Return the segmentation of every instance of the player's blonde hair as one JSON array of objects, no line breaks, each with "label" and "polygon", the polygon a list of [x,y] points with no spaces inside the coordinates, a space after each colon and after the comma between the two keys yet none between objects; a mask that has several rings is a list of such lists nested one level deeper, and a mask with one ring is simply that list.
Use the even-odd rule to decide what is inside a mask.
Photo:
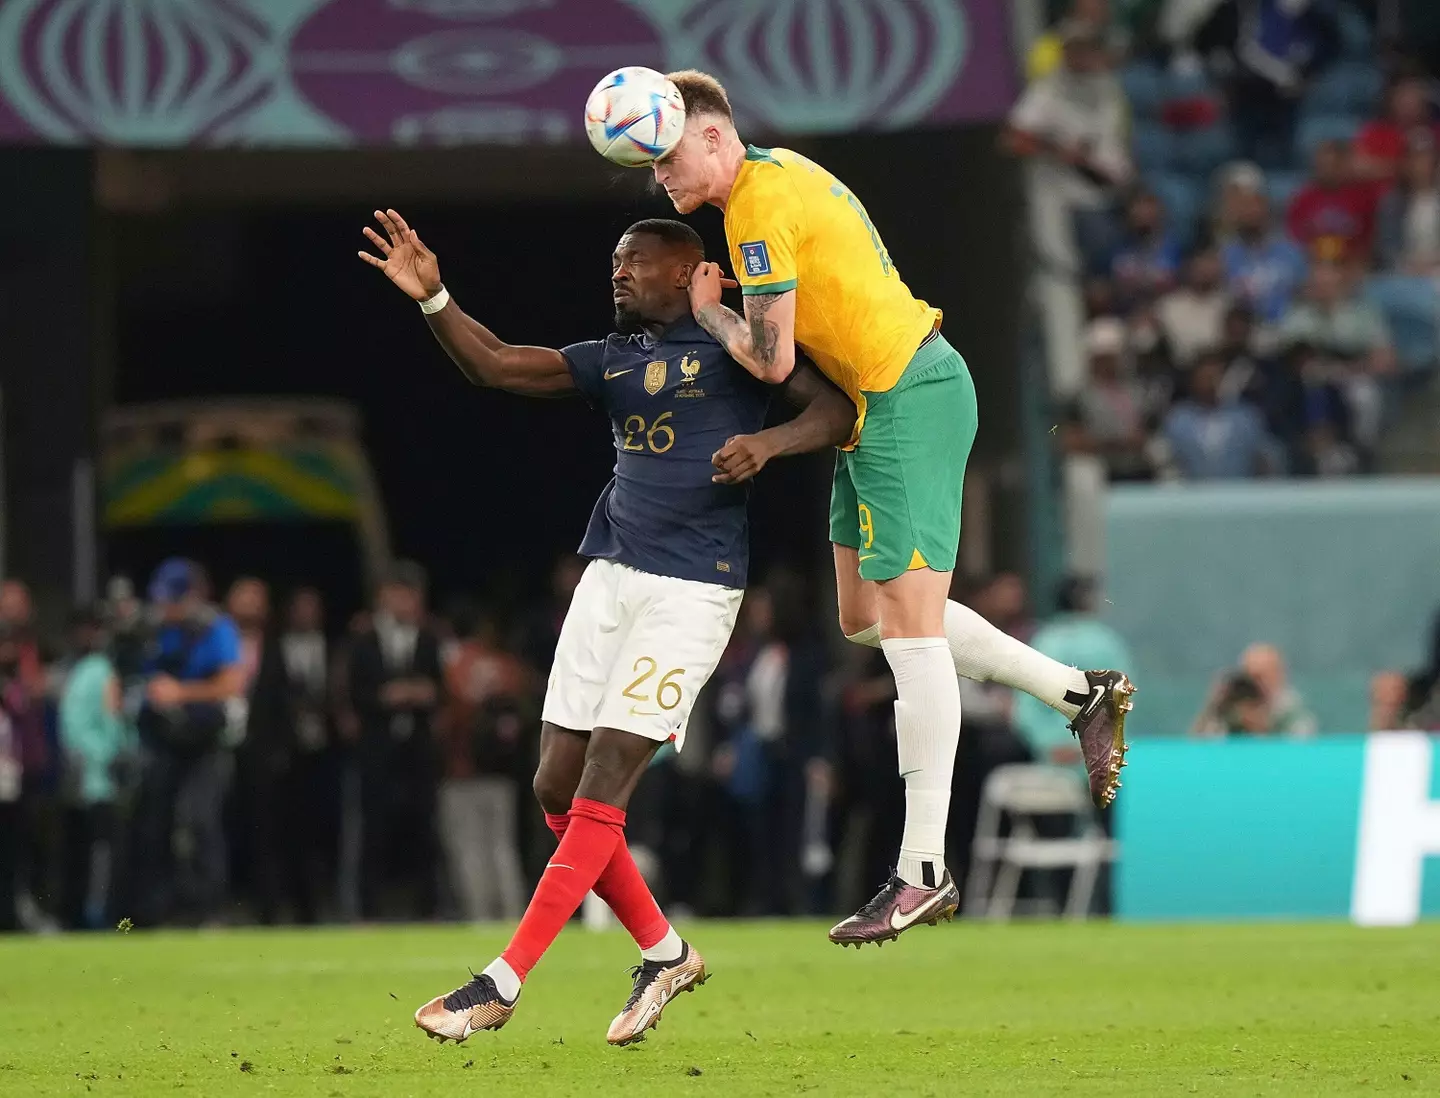
[{"label": "player's blonde hair", "polygon": [[733,113],[726,90],[714,76],[698,70],[690,69],[667,74],[669,78],[681,93],[687,116],[709,114],[718,116],[733,124]]}]

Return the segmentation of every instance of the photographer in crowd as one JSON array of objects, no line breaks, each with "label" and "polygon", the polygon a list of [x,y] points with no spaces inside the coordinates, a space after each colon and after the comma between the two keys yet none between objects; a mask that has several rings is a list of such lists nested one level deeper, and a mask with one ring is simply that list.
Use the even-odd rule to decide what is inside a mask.
[{"label": "photographer in crowd", "polygon": [[239,632],[233,620],[205,600],[206,579],[198,564],[171,558],[157,568],[149,589],[152,626],[138,697],[132,699],[143,749],[141,786],[135,833],[135,901],[141,922],[154,923],[168,918],[179,905],[191,919],[204,923],[213,918],[226,891],[228,854],[223,823],[223,806],[233,764],[226,733],[243,722],[244,675]]}]

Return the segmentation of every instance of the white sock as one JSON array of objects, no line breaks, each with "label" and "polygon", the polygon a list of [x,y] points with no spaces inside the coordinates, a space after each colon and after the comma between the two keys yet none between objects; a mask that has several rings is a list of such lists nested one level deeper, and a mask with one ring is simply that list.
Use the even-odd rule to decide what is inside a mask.
[{"label": "white sock", "polygon": [[[1047,657],[991,625],[981,616],[962,604],[950,600],[946,605],[944,626],[956,673],[976,681],[994,681],[1029,693],[1072,719],[1087,700],[1090,688],[1083,672]],[[880,625],[846,636],[846,641],[870,647],[880,647]]]},{"label": "white sock", "polygon": [[497,958],[484,969],[482,974],[490,976],[494,981],[500,995],[508,1002],[513,1002],[520,992],[521,988],[521,980],[508,963],[502,958]]},{"label": "white sock", "polygon": [[957,674],[976,681],[993,681],[1027,692],[1072,719],[1087,700],[1090,687],[1083,672],[1046,656],[999,630],[970,608],[950,600],[946,605],[944,619],[946,637]]},{"label": "white sock", "polygon": [[659,961],[668,961],[677,960],[682,953],[683,942],[671,925],[662,939],[653,946],[641,950],[642,958],[646,960]]},{"label": "white sock", "polygon": [[944,876],[946,822],[960,729],[960,696],[955,670],[943,638],[885,639],[881,645],[895,678],[897,691],[895,706],[899,769],[906,786],[906,814],[897,875],[908,883],[923,887],[936,887]]}]

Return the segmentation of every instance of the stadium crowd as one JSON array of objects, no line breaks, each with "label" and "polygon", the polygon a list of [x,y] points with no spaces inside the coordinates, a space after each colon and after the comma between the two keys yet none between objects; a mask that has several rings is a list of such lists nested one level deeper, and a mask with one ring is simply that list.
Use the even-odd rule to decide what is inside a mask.
[{"label": "stadium crowd", "polygon": [[[430,611],[423,569],[399,563],[377,587],[372,607],[343,624],[329,620],[317,591],[297,586],[283,600],[260,578],[239,577],[215,606],[203,567],[177,559],[161,565],[141,600],[126,580],[113,581],[105,604],[73,615],[64,644],[46,644],[22,581],[0,583],[0,929],[107,928],[127,919],[138,925],[517,917],[554,844],[528,789],[538,756],[539,708],[560,624],[585,562],[568,556],[555,565],[551,597],[506,622],[464,601]],[[683,755],[663,747],[634,800],[629,830],[638,861],[670,911],[726,916],[826,913],[847,907],[885,876],[902,821],[903,787],[895,771],[892,677],[880,653],[848,644],[837,654],[802,576],[781,570],[748,592],[733,640],[693,719]],[[982,783],[995,766],[1032,760],[1073,767],[1081,761],[1062,721],[1042,705],[1003,688],[961,680],[965,717],[948,842],[952,871],[964,882]],[[1081,666],[1131,665],[1123,639],[1097,617],[1092,583],[1067,580],[1055,619],[1032,622],[1022,580],[1002,573],[956,592],[989,620],[1056,658]],[[1195,735],[1312,735],[1316,728],[1274,648],[1257,644],[1219,676]],[[1440,632],[1431,666],[1412,676],[1392,672],[1375,677],[1372,728],[1440,728]]]},{"label": "stadium crowd", "polygon": [[1067,451],[1101,457],[1112,480],[1203,479],[1280,475],[1340,476],[1384,469],[1383,439],[1413,396],[1431,387],[1440,351],[1440,125],[1434,83],[1420,55],[1440,30],[1435,5],[1317,0],[1140,0],[1074,0],[1031,53],[1029,87],[1011,115],[1005,139],[1011,151],[1034,165],[1032,179],[1068,209],[1086,316],[1082,337],[1088,375],[1066,409],[1061,436]]}]

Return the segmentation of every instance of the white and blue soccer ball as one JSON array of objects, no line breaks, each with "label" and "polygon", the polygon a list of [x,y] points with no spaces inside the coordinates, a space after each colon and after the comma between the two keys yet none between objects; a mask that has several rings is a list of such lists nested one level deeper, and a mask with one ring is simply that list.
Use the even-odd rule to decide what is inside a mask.
[{"label": "white and blue soccer ball", "polygon": [[616,70],[600,80],[587,99],[585,121],[587,134],[594,148],[613,163],[629,167],[646,167],[670,151],[682,138],[685,122],[685,109],[680,91],[664,74],[642,66],[631,66]]}]

